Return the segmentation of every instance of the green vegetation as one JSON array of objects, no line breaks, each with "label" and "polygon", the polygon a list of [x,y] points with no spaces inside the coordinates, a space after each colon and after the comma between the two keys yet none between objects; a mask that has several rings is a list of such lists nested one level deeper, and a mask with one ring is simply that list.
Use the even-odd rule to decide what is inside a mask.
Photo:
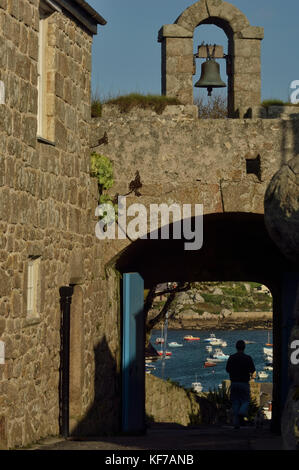
[{"label": "green vegetation", "polygon": [[180,105],[181,103],[178,99],[161,95],[157,95],[149,94],[146,95],[138,93],[129,93],[131,94],[116,96],[118,97],[106,98],[101,101],[99,97],[95,95],[92,97],[92,101],[91,112],[92,117],[100,117],[102,110],[102,104],[108,104],[117,105],[121,113],[127,113],[135,107],[143,109],[150,109],[154,111],[158,114],[162,113],[167,105]]},{"label": "green vegetation", "polygon": [[[222,422],[226,423],[229,419],[229,413],[231,409],[230,391],[230,387],[226,387],[222,386],[221,388],[217,389],[210,390],[206,395],[206,400],[215,406],[217,410],[218,419]],[[256,400],[251,396],[250,399],[247,418],[249,422],[253,420],[257,414],[259,410]]]},{"label": "green vegetation", "polygon": [[98,92],[94,92],[96,93],[92,93],[91,102],[91,116],[92,118],[101,117],[102,111],[102,103]]},{"label": "green vegetation", "polygon": [[100,117],[102,112],[102,105],[99,99],[94,99],[93,101],[92,99],[91,110],[91,117],[93,118]]},{"label": "green vegetation", "polygon": [[299,105],[295,105],[290,102],[285,102],[281,100],[277,99],[267,99],[269,100],[264,100],[261,104],[262,106],[268,108],[266,107],[273,106],[299,106]]},{"label": "green vegetation", "polygon": [[[224,308],[237,312],[242,311],[263,311],[267,312],[272,310],[272,298],[270,294],[258,290],[262,286],[258,283],[251,282],[245,283],[237,282],[216,283],[198,283],[196,286],[206,303],[200,305],[200,310],[204,309],[212,313],[220,313],[220,310]],[[212,293],[215,288],[221,289],[222,293]]]},{"label": "green vegetation", "polygon": [[[99,195],[99,204],[111,204],[114,208],[116,214],[117,211],[117,205],[113,203],[111,196],[106,192],[114,185],[113,167],[112,163],[109,158],[103,155],[95,153],[94,151],[91,155],[90,166],[90,175],[96,177],[98,181]],[[107,216],[106,212],[102,217]]]},{"label": "green vegetation", "polygon": [[110,104],[117,105],[122,113],[126,113],[135,107],[143,109],[151,109],[158,114],[162,113],[167,105],[177,105],[181,104],[178,99],[161,95],[155,95],[149,94],[145,95],[137,93],[132,93],[124,96],[119,96],[115,98],[108,99],[104,104]]}]

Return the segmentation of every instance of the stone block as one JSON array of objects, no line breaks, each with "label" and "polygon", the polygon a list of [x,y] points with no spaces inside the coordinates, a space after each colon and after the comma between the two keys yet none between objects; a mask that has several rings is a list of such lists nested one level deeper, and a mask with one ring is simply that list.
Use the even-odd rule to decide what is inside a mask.
[{"label": "stone block", "polygon": [[174,23],[178,24],[193,33],[195,28],[203,21],[209,17],[209,14],[207,10],[206,4],[202,2],[201,3],[197,2],[186,9],[177,19]]},{"label": "stone block", "polygon": [[22,121],[22,129],[23,141],[29,145],[30,146],[34,148],[36,147],[37,124],[37,118],[35,117],[24,117]]},{"label": "stone block", "polygon": [[264,28],[262,27],[248,26],[238,33],[237,37],[245,39],[260,39],[260,40],[264,38]]},{"label": "stone block", "polygon": [[159,30],[158,37],[158,41],[161,42],[164,38],[168,37],[179,38],[193,38],[193,33],[190,31],[176,24],[168,24],[170,25],[165,25]]},{"label": "stone block", "polygon": [[242,57],[256,57],[260,58],[261,56],[261,42],[260,40],[252,39],[238,39],[236,38],[234,42],[235,50],[234,52],[235,56]]},{"label": "stone block", "polygon": [[26,56],[22,54],[17,54],[16,59],[16,71],[18,75],[19,76],[24,80],[28,82],[30,81],[30,77],[31,65],[30,59]]},{"label": "stone block", "polygon": [[0,0],[0,8],[7,9],[7,0]]}]

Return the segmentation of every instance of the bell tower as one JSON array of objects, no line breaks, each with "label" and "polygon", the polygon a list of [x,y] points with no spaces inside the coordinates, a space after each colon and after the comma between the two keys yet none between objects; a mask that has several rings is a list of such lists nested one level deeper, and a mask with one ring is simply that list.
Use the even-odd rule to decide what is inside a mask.
[{"label": "bell tower", "polygon": [[158,40],[161,44],[162,52],[162,95],[177,97],[184,104],[193,104],[193,76],[195,72],[195,57],[193,51],[193,38],[195,28],[203,24],[213,24],[223,29],[228,39],[227,69],[228,83],[228,118],[241,118],[254,116],[261,103],[261,41],[264,36],[264,30],[260,27],[251,26],[247,18],[239,9],[227,2],[220,0],[199,0],[184,11],[177,19],[174,24],[164,25],[159,32]]}]

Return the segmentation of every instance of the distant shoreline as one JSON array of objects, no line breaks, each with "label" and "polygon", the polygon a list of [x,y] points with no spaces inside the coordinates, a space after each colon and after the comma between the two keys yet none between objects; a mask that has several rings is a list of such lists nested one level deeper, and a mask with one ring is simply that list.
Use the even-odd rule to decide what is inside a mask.
[{"label": "distant shoreline", "polygon": [[[186,319],[182,317],[170,319],[168,321],[168,330],[180,330],[178,329],[186,330],[249,330],[272,329],[273,321],[273,312],[233,312],[225,317],[218,315],[213,315],[209,318],[205,318],[195,317]],[[160,325],[155,327],[156,330],[162,327],[162,322]]]}]

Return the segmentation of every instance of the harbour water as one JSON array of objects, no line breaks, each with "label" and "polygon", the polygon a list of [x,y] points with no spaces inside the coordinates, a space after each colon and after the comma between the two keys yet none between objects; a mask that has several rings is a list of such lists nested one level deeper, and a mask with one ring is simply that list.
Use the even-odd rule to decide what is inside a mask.
[{"label": "harbour water", "polygon": [[[205,349],[209,343],[203,340],[210,337],[211,331],[185,330],[168,330],[167,335],[166,350],[173,353],[164,359],[159,359],[150,364],[150,368],[151,374],[161,378],[168,379],[178,383],[185,388],[191,388],[193,381],[201,382],[204,392],[217,388],[222,381],[229,378],[225,368],[226,364],[226,360],[217,363],[216,367],[209,367],[205,368],[204,364],[210,353]],[[250,355],[254,361],[257,373],[263,371],[266,364],[265,357],[263,349],[269,341],[272,343],[272,330],[220,330],[214,331],[216,337],[228,342],[226,347],[218,346],[213,346],[213,351],[217,347],[221,348],[224,354],[229,355],[236,352],[235,345],[240,338],[250,343],[246,344],[245,353]],[[160,344],[155,343],[156,338],[161,336],[161,331],[157,330],[153,330],[151,337],[151,344],[159,351],[162,349]],[[272,370],[264,370],[269,375],[263,379],[256,379],[256,381],[267,382],[272,382]],[[188,341],[183,338],[187,335],[192,335],[195,337],[200,337],[200,341]],[[180,347],[174,347],[168,346],[172,341],[184,345]]]}]

